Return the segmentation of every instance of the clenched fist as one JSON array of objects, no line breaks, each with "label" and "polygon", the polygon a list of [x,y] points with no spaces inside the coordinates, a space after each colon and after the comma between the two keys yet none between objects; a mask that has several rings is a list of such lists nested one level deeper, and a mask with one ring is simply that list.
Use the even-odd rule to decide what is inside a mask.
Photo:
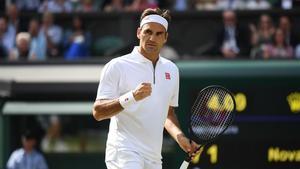
[{"label": "clenched fist", "polygon": [[133,90],[133,95],[136,101],[142,100],[143,99],[151,95],[152,90],[151,83],[141,83],[141,85],[140,83],[134,91]]}]

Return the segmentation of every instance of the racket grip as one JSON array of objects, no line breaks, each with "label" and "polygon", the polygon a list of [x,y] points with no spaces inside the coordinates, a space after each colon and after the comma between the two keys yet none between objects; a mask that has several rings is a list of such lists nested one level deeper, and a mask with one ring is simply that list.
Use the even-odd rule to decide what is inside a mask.
[{"label": "racket grip", "polygon": [[180,169],[187,169],[189,165],[190,160],[191,162],[191,157],[189,156],[187,156],[183,162],[180,167]]},{"label": "racket grip", "polygon": [[180,167],[180,169],[187,169],[189,165],[189,162],[185,160],[184,160]]}]

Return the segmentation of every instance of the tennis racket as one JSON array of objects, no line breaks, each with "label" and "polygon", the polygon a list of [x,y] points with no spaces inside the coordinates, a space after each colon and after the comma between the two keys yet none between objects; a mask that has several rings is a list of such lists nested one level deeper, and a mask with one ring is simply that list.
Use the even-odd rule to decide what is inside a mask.
[{"label": "tennis racket", "polygon": [[[221,86],[213,85],[214,86],[209,86],[201,90],[198,95],[196,100],[193,105],[191,111],[188,116],[189,118],[189,125],[190,139],[196,142],[202,146],[198,150],[203,146],[213,141],[225,131],[232,123],[235,116],[235,110],[236,104],[233,96],[231,92],[225,88]],[[188,155],[179,169],[187,169],[191,160],[191,159]]]}]

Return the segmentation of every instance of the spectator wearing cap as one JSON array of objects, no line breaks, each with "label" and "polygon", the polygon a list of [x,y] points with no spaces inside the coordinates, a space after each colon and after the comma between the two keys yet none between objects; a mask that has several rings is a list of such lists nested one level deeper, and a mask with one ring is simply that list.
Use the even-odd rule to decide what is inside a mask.
[{"label": "spectator wearing cap", "polygon": [[48,167],[46,161],[41,153],[36,150],[35,147],[37,142],[37,138],[35,134],[31,131],[28,130],[23,133],[21,138],[22,144],[22,148],[20,148],[14,151],[13,152],[10,157],[7,163],[7,169],[48,169]]}]

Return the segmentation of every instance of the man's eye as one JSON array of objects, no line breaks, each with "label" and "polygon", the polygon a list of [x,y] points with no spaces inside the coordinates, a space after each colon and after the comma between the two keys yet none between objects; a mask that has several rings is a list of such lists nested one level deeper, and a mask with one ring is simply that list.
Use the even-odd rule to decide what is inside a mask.
[{"label": "man's eye", "polygon": [[152,31],[148,30],[144,30],[146,31],[143,33],[148,34],[150,34],[148,35],[152,34]]}]

